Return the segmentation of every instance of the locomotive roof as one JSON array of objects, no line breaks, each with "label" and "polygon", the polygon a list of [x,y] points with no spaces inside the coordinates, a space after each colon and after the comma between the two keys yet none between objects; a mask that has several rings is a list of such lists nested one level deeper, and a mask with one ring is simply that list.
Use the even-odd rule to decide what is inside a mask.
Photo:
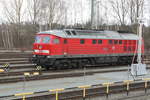
[{"label": "locomotive roof", "polygon": [[115,39],[130,40],[138,40],[138,36],[136,34],[130,33],[120,33],[116,31],[110,31],[106,30],[102,31],[86,30],[81,30],[69,29],[66,29],[62,30],[52,30],[40,32],[37,34],[50,34],[55,35],[59,37],[68,38],[88,38],[92,39],[90,38],[95,39]]}]

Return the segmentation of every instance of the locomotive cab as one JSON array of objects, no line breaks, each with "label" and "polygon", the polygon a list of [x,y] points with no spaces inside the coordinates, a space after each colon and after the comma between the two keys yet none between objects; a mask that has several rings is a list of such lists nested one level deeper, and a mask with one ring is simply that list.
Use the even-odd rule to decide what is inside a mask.
[{"label": "locomotive cab", "polygon": [[61,56],[65,53],[61,52],[65,49],[61,48],[63,47],[62,43],[63,39],[62,38],[51,34],[45,33],[38,33],[36,36],[35,41],[33,45],[33,55],[32,59],[33,63],[36,63],[38,65],[42,65],[42,67],[46,67],[48,70],[49,66],[51,66],[52,65],[55,59],[55,57],[60,56]]},{"label": "locomotive cab", "polygon": [[50,53],[51,37],[51,35],[37,35],[35,39],[35,41],[33,47],[34,52],[32,53],[35,55],[49,55]]},{"label": "locomotive cab", "polygon": [[57,36],[52,35],[48,34],[40,35],[42,34],[38,35],[37,34],[33,48],[34,50],[34,55],[51,55],[49,56],[56,55],[62,55],[63,54],[62,49],[63,49],[62,46],[63,46],[61,42],[62,40],[63,42],[63,39]]}]

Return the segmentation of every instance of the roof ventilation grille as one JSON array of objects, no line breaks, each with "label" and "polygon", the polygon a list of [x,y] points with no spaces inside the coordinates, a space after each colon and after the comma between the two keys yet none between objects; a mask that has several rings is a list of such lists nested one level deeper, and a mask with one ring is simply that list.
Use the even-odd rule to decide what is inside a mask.
[{"label": "roof ventilation grille", "polygon": [[71,35],[71,32],[69,31],[64,31],[68,34],[66,35]]}]

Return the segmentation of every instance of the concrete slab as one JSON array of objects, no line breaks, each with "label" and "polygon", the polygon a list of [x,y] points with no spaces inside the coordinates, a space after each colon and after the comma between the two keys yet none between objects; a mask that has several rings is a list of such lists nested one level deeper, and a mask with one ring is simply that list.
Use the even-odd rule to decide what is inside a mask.
[{"label": "concrete slab", "polygon": [[[89,85],[100,84],[106,82],[116,82],[131,79],[129,80],[133,80],[133,78],[127,74],[129,73],[127,72],[112,72],[110,73],[102,73],[90,75],[82,77],[76,77],[66,78],[62,78],[47,80],[32,81],[28,82],[22,82],[7,84],[1,84],[0,87],[0,96],[4,96],[11,95],[18,93],[27,92],[33,92],[46,91],[50,89],[63,88],[68,88],[75,87],[83,85]],[[148,74],[145,76],[140,77],[140,78],[144,77],[146,78],[150,77],[150,70],[148,70]]]}]

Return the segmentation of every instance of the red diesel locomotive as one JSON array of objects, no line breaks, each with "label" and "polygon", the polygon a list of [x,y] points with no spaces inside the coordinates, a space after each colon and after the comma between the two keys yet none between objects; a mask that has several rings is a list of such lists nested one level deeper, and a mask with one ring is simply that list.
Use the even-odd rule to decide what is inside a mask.
[{"label": "red diesel locomotive", "polygon": [[[53,30],[41,32],[37,33],[36,37],[35,42],[33,45],[33,62],[47,69],[52,68],[58,69],[67,68],[72,68],[83,67],[83,65],[91,64],[90,65],[105,63],[111,64],[118,63],[131,63],[134,55],[137,56],[137,44],[138,36],[134,34],[130,33],[120,33],[116,31],[104,31],[84,30],[69,29],[65,29],[63,30]],[[142,54],[144,51],[144,44],[142,44]]]}]

